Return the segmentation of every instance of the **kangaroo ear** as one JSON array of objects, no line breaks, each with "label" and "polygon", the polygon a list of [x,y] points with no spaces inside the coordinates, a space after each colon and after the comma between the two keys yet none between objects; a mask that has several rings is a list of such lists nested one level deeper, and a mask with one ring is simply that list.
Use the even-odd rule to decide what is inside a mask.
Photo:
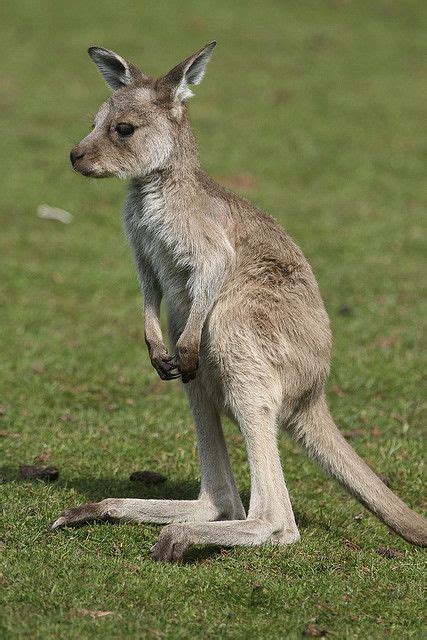
[{"label": "kangaroo ear", "polygon": [[119,55],[114,52],[104,48],[93,46],[88,49],[88,54],[95,63],[107,83],[113,90],[124,86],[135,85],[145,78],[144,74],[138,69]]},{"label": "kangaroo ear", "polygon": [[198,51],[187,58],[176,66],[164,76],[160,81],[169,88],[173,93],[175,99],[180,102],[184,101],[191,97],[193,94],[188,85],[199,85],[204,76],[207,64],[216,45],[216,41],[212,41]]}]

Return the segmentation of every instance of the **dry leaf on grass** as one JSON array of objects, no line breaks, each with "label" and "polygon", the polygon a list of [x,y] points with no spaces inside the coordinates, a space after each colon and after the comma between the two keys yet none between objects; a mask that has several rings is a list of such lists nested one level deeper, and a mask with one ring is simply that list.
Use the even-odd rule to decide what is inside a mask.
[{"label": "dry leaf on grass", "polygon": [[33,363],[31,366],[31,368],[34,373],[36,373],[40,374],[45,372],[45,368],[42,364],[38,363]]},{"label": "dry leaf on grass", "polygon": [[34,463],[38,463],[42,465],[45,465],[47,461],[48,461],[50,456],[50,452],[46,451],[34,457]]},{"label": "dry leaf on grass", "polygon": [[344,390],[339,386],[337,385],[333,385],[331,388],[331,392],[333,393],[339,397],[343,397],[345,394]]},{"label": "dry leaf on grass", "polygon": [[360,551],[361,549],[361,548],[358,544],[347,539],[342,539],[342,543],[346,546],[353,551]]},{"label": "dry leaf on grass", "polygon": [[72,214],[62,209],[58,208],[52,207],[46,204],[40,204],[37,210],[37,214],[38,218],[55,220],[61,222],[65,224],[69,224],[72,222],[73,218]]},{"label": "dry leaf on grass", "polygon": [[387,336],[380,336],[377,341],[376,343],[378,347],[382,349],[386,349],[391,348],[395,346],[399,337],[399,335],[395,333],[393,333]]},{"label": "dry leaf on grass", "polygon": [[111,615],[115,615],[113,611],[101,610],[92,610],[84,609],[81,611],[81,615],[85,616],[89,616],[94,620],[107,616]]},{"label": "dry leaf on grass", "polygon": [[147,389],[147,393],[149,394],[158,395],[164,394],[166,389],[166,386],[163,381],[158,378],[151,383],[150,383]]},{"label": "dry leaf on grass", "polygon": [[73,415],[68,412],[67,412],[60,416],[60,420],[64,422],[71,422],[73,419]]}]

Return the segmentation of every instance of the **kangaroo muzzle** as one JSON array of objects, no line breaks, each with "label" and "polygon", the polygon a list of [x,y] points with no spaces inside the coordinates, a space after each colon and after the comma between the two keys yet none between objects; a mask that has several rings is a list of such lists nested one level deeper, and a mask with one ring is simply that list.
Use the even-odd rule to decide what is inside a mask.
[{"label": "kangaroo muzzle", "polygon": [[73,167],[74,169],[78,160],[82,159],[84,157],[85,153],[78,149],[78,147],[75,147],[70,153],[70,160]]}]

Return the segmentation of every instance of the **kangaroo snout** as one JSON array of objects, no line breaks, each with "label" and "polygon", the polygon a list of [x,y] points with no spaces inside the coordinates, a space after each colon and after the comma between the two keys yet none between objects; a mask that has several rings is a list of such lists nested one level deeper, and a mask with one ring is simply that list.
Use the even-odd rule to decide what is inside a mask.
[{"label": "kangaroo snout", "polygon": [[104,163],[100,163],[100,158],[99,147],[92,142],[88,143],[85,138],[84,140],[78,143],[70,152],[70,159],[73,169],[77,172],[86,177],[101,178],[111,175],[111,172],[106,169]]},{"label": "kangaroo snout", "polygon": [[85,154],[77,147],[75,147],[71,150],[70,155],[70,160],[73,167],[74,168],[77,161],[78,160],[83,158]]}]

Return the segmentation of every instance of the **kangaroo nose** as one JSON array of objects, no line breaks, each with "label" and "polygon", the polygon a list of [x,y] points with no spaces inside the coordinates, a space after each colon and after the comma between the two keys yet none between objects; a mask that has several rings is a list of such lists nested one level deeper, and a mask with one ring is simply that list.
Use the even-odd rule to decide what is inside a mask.
[{"label": "kangaroo nose", "polygon": [[78,159],[80,159],[84,157],[84,152],[79,152],[78,150],[74,149],[70,152],[70,160],[73,167]]}]

